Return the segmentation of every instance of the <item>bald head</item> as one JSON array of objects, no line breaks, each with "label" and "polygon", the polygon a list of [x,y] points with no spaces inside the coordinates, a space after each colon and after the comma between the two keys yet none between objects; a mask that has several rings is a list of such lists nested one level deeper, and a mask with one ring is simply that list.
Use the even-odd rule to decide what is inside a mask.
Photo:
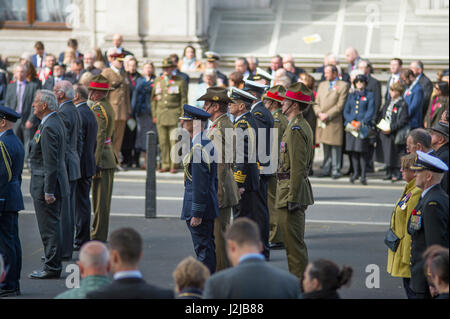
[{"label": "bald head", "polygon": [[114,47],[119,48],[121,47],[123,40],[123,38],[121,34],[117,33],[113,35],[113,39],[112,40]]},{"label": "bald head", "polygon": [[96,275],[107,275],[109,268],[109,253],[106,245],[101,242],[97,241],[90,241],[83,245],[80,251],[79,258],[79,264],[82,269],[82,276]]},{"label": "bald head", "polygon": [[348,63],[352,63],[357,59],[358,55],[358,53],[356,49],[352,47],[350,47],[346,49],[345,53],[346,59]]}]

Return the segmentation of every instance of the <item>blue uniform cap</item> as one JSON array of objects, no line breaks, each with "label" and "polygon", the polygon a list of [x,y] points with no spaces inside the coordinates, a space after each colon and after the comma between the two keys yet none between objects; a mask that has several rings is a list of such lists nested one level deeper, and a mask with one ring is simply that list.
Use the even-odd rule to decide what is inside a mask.
[{"label": "blue uniform cap", "polygon": [[5,119],[12,122],[16,122],[20,117],[21,119],[21,114],[20,114],[9,108],[3,105],[0,105],[0,119]]},{"label": "blue uniform cap", "polygon": [[186,104],[184,104],[183,108],[184,110],[184,114],[178,118],[181,120],[207,120],[211,115],[207,112],[197,107]]},{"label": "blue uniform cap", "polygon": [[269,87],[263,84],[253,81],[249,80],[245,80],[245,82],[244,91],[248,92],[249,91],[253,91],[261,93],[265,93],[265,92]]},{"label": "blue uniform cap", "polygon": [[419,171],[427,170],[438,173],[443,173],[447,171],[448,171],[448,166],[441,160],[435,156],[425,153],[421,151],[417,151],[417,157],[416,162],[412,165],[410,169],[412,170]]}]

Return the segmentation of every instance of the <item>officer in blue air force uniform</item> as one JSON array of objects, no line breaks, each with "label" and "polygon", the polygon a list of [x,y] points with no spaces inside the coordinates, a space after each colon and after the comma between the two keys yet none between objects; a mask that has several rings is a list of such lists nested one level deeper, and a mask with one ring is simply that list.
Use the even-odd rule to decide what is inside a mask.
[{"label": "officer in blue air force uniform", "polygon": [[7,272],[5,279],[0,285],[0,298],[9,296],[20,295],[20,290],[19,283],[22,260],[21,246],[19,237],[18,224],[18,211],[25,209],[21,189],[21,178],[24,161],[24,146],[18,138],[13,132],[14,123],[22,116],[8,107],[0,106],[0,253],[3,257],[5,261]]},{"label": "officer in blue air force uniform", "polygon": [[214,273],[216,268],[216,259],[214,237],[214,219],[219,216],[219,206],[217,192],[217,186],[218,182],[217,173],[217,164],[214,159],[214,150],[213,145],[203,132],[210,114],[196,107],[184,104],[184,115],[179,118],[182,120],[182,127],[188,131],[191,137],[190,152],[183,160],[185,176],[185,189],[181,219],[186,221],[189,230],[190,230],[196,254],[198,260],[204,263],[209,269],[211,273]]}]

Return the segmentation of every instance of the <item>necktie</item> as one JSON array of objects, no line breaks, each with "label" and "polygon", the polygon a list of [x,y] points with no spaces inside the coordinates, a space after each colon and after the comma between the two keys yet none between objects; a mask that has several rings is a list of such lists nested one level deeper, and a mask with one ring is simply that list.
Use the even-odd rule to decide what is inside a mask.
[{"label": "necktie", "polygon": [[17,100],[18,106],[17,104],[16,112],[20,114],[22,113],[22,107],[23,87],[23,83],[19,82],[18,83],[18,93]]}]

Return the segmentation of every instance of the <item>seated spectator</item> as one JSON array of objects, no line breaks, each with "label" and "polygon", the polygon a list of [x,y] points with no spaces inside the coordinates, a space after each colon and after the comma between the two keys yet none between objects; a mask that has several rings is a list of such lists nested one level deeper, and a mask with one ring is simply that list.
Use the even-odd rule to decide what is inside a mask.
[{"label": "seated spectator", "polygon": [[401,140],[402,144],[396,144],[395,141],[396,133],[407,126],[409,121],[408,112],[408,107],[402,96],[404,91],[403,87],[400,83],[396,82],[391,85],[389,90],[390,98],[386,102],[378,116],[375,123],[380,124],[382,119],[388,124],[388,128],[381,129],[377,135],[376,152],[378,162],[383,162],[386,166],[386,176],[382,179],[386,180],[397,181],[401,179],[400,166],[400,158],[404,152],[405,145]]},{"label": "seated spectator", "polygon": [[388,248],[387,272],[393,277],[398,277],[402,278],[404,288],[407,296],[411,298],[414,294],[409,287],[411,275],[410,265],[411,237],[407,231],[407,227],[408,221],[413,210],[417,205],[421,195],[422,190],[416,186],[416,182],[414,172],[411,167],[415,162],[416,157],[415,154],[408,154],[401,157],[401,169],[402,177],[406,184],[402,194],[396,203],[390,222],[390,228],[400,239],[398,246],[395,252]]},{"label": "seated spectator", "polygon": [[239,89],[243,89],[245,82],[244,82],[242,73],[235,71],[230,74],[228,78],[229,80],[229,85],[230,87],[234,87]]},{"label": "seated spectator", "polygon": [[83,54],[78,51],[78,42],[76,39],[70,38],[67,43],[67,46],[66,51],[60,53],[58,61],[61,63],[68,65],[73,59],[79,58],[83,59]]},{"label": "seated spectator", "polygon": [[203,74],[203,80],[205,81],[197,85],[196,98],[195,106],[203,109],[204,101],[198,101],[198,98],[204,95],[209,87],[216,86],[217,84],[217,73],[212,69],[206,69],[204,73]]},{"label": "seated spectator", "polygon": [[424,128],[431,128],[439,122],[444,111],[448,108],[449,104],[449,83],[441,81],[435,84],[432,95],[424,120]]},{"label": "seated spectator", "polygon": [[201,262],[191,256],[184,259],[178,264],[173,273],[173,277],[175,284],[176,299],[201,299],[204,297],[202,295],[204,287],[206,281],[210,275],[209,269]]},{"label": "seated spectator", "polygon": [[233,268],[229,268],[221,271],[214,274],[206,281],[204,295],[204,299],[297,299],[300,292],[300,283],[298,278],[286,271],[272,265],[266,262],[264,257],[261,253],[262,249],[262,244],[259,230],[257,224],[253,221],[245,217],[241,217],[236,219],[227,231],[225,237],[227,244],[227,253]]},{"label": "seated spectator", "polygon": [[303,299],[341,299],[337,291],[337,290],[343,286],[348,286],[353,273],[353,268],[344,265],[341,270],[334,262],[328,260],[320,259],[319,260],[309,263],[305,271],[304,278],[302,283],[304,292],[302,296]]},{"label": "seated spectator", "polygon": [[87,293],[98,289],[109,284],[108,274],[110,269],[109,262],[109,255],[107,247],[102,242],[96,241],[89,241],[81,247],[79,255],[79,260],[77,263],[79,267],[82,280],[81,280],[79,288],[73,288],[56,296],[55,299],[85,299]]},{"label": "seated spectator", "polygon": [[142,257],[143,250],[143,241],[140,235],[134,229],[128,228],[121,228],[112,232],[109,237],[109,245],[110,263],[111,269],[114,275],[114,281],[110,284],[87,294],[87,299],[163,299],[165,298],[172,299],[174,295],[172,291],[156,287],[145,282],[139,269],[139,262]]},{"label": "seated spectator", "polygon": [[69,81],[73,84],[74,84],[78,83],[81,77],[83,69],[83,60],[79,58],[76,58],[70,62],[70,71],[65,74],[65,79]]},{"label": "seated spectator", "polygon": [[183,72],[196,71],[200,71],[202,68],[202,63],[196,59],[196,50],[193,46],[189,45],[184,48],[182,59],[179,63],[178,68]]},{"label": "seated spectator", "polygon": [[449,249],[438,245],[432,245],[425,251],[423,257],[424,261],[424,271],[430,286],[430,290],[431,296],[437,299],[449,299]]}]

